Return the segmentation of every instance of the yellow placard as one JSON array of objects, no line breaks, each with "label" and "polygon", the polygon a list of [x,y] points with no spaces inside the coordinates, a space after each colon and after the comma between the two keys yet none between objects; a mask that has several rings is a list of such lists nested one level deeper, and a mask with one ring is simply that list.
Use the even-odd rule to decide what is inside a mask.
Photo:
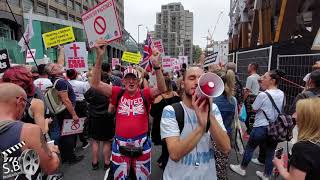
[{"label": "yellow placard", "polygon": [[43,40],[46,48],[48,48],[56,46],[61,44],[65,44],[66,43],[75,41],[75,39],[72,27],[70,26],[71,27],[67,27],[53,31],[46,33],[42,34]]},{"label": "yellow placard", "polygon": [[142,57],[140,53],[134,53],[125,51],[123,54],[122,59],[122,60],[130,63],[137,64],[140,62],[141,58]]}]

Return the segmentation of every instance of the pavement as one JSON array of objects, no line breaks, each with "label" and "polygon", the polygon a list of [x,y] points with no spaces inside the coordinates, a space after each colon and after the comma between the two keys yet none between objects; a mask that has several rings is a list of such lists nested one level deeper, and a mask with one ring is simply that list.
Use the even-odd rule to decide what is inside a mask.
[{"label": "pavement", "polygon": [[[107,172],[103,170],[103,163],[104,162],[100,161],[100,169],[95,171],[91,170],[91,146],[84,150],[77,148],[77,154],[86,156],[83,160],[77,164],[71,166],[66,164],[62,164],[61,170],[64,174],[64,180],[104,180],[107,176]],[[258,178],[255,174],[255,171],[260,170],[258,171],[263,171],[263,166],[256,165],[252,163],[250,163],[247,169],[247,174],[244,178],[234,173],[228,168],[228,176],[229,180],[258,180]],[[161,151],[161,146],[154,146],[152,149],[152,169],[151,180],[162,180],[162,170],[157,166],[156,161],[160,155]],[[230,156],[230,164],[238,164],[236,154],[234,150],[232,150]],[[242,155],[237,155],[240,162],[242,159]],[[254,157],[258,156],[257,155],[258,149],[256,149]],[[102,154],[100,159],[102,160]]]}]

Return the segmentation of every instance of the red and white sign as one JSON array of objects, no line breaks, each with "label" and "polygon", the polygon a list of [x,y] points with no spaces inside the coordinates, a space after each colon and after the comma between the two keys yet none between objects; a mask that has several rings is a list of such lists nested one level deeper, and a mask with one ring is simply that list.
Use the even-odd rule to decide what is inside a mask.
[{"label": "red and white sign", "polygon": [[157,40],[153,41],[153,46],[158,49],[161,54],[164,54],[164,49],[163,44],[161,39],[159,40]]},{"label": "red and white sign", "polygon": [[170,57],[166,56],[162,58],[162,66],[164,71],[167,72],[174,70],[173,69],[172,62],[172,58]]},{"label": "red and white sign", "polygon": [[185,64],[187,65],[188,68],[188,56],[180,56],[178,57],[179,63],[180,64],[186,63]]},{"label": "red and white sign", "polygon": [[[26,62],[27,63],[35,62],[34,61],[32,57],[33,54],[34,59],[36,56],[35,57],[36,53],[36,49],[31,49],[31,52],[30,54],[30,51],[28,50],[27,49]],[[32,55],[31,54],[32,53]]]},{"label": "red and white sign", "polygon": [[77,121],[72,120],[74,119],[64,119],[61,133],[61,136],[76,134],[82,133],[83,132],[84,124],[86,118],[79,118],[79,120]]},{"label": "red and white sign", "polygon": [[178,59],[174,58],[171,58],[173,71],[179,71],[181,68],[181,64],[180,64]]},{"label": "red and white sign", "polygon": [[88,71],[88,61],[87,56],[88,58],[88,53],[86,50],[86,46],[85,42],[73,42],[75,43],[71,43],[64,46],[65,55],[66,63],[67,61],[66,65],[68,69],[75,69],[78,71]]},{"label": "red and white sign", "polygon": [[112,69],[114,69],[116,65],[120,65],[120,60],[117,58],[112,58]]},{"label": "red and white sign", "polygon": [[115,40],[120,39],[122,36],[122,31],[119,25],[119,24],[116,12],[116,8],[114,2],[114,0],[106,0],[100,3],[92,9],[83,14],[82,17],[83,26],[84,26],[90,48],[92,48],[94,45],[97,39],[102,38],[103,38],[111,42]]}]

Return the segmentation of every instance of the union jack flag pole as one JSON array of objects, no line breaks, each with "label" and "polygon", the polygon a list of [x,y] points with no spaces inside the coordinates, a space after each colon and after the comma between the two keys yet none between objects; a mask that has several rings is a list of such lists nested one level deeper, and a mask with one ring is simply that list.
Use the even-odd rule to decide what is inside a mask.
[{"label": "union jack flag pole", "polygon": [[151,72],[152,70],[152,64],[150,60],[151,55],[152,57],[153,42],[151,36],[151,35],[148,31],[147,35],[146,42],[144,46],[143,52],[143,56],[142,60],[139,65],[140,66],[146,70],[147,72]]}]

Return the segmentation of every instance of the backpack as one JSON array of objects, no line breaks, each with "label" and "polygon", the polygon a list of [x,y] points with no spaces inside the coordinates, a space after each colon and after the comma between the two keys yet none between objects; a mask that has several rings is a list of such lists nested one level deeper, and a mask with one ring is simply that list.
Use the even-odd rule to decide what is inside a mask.
[{"label": "backpack", "polygon": [[[173,108],[175,112],[176,120],[177,121],[180,132],[180,134],[181,134],[184,127],[184,110],[180,102],[178,102],[171,105]],[[163,148],[162,149],[162,156],[163,156],[161,168],[164,169],[165,169],[167,163],[169,159],[169,154],[165,140],[164,141],[163,139],[164,143],[162,143]],[[206,132],[208,132],[210,126],[210,122],[208,119],[207,123]],[[209,109],[208,116],[210,112],[210,110]]]},{"label": "backpack", "polygon": [[58,91],[55,87],[58,81],[62,79],[58,79],[54,82],[53,86],[49,87],[47,92],[45,94],[44,100],[46,105],[51,113],[56,115],[60,113],[66,109],[66,107],[61,100],[58,95]]},{"label": "backpack", "polygon": [[[294,127],[294,123],[292,117],[289,115],[287,115],[281,111],[279,109],[276,105],[271,95],[267,92],[265,92],[270,100],[272,104],[272,105],[276,110],[278,112],[278,116],[276,120],[274,122],[270,122],[270,119],[269,119],[264,111],[262,111],[264,115],[269,122],[269,126],[267,127],[268,131],[268,135],[271,139],[273,141],[278,142],[289,141],[293,138],[293,134],[292,131]],[[285,97],[284,97],[282,110],[283,109],[285,102]]]}]

